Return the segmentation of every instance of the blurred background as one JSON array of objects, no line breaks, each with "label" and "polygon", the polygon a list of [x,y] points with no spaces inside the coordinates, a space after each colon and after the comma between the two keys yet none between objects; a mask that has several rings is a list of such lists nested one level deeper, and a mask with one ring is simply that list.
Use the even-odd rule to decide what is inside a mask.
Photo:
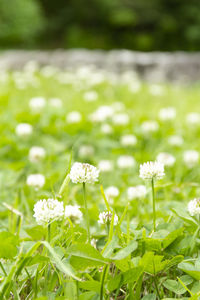
[{"label": "blurred background", "polygon": [[80,48],[97,49],[117,49],[124,48],[133,50],[148,51],[174,51],[178,50],[195,51],[200,50],[200,0],[86,0],[19,0],[0,0],[0,49],[11,49],[9,48],[28,49]]}]

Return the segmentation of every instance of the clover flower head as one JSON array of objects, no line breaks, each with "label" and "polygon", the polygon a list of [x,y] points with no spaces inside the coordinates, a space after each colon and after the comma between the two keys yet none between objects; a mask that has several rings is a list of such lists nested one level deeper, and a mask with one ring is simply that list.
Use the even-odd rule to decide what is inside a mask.
[{"label": "clover flower head", "polygon": [[176,160],[174,156],[169,153],[165,152],[162,152],[158,154],[156,160],[161,163],[165,165],[163,166],[169,166],[169,167],[173,166]]},{"label": "clover flower head", "polygon": [[195,126],[199,126],[200,124],[200,113],[195,112],[191,112],[193,113],[189,113],[186,117],[186,120],[189,126],[190,125]]},{"label": "clover flower head", "polygon": [[164,169],[164,165],[162,163],[155,161],[156,162],[151,161],[149,162],[147,162],[141,165],[140,166],[140,178],[145,179],[161,179],[165,176]]},{"label": "clover flower head", "polygon": [[188,203],[188,211],[191,216],[198,215],[200,214],[200,198],[196,199],[198,198],[196,198],[192,200]]},{"label": "clover flower head", "polygon": [[82,118],[82,116],[80,112],[78,111],[73,111],[71,112],[67,115],[66,120],[68,123],[73,124],[81,122]]},{"label": "clover flower head", "polygon": [[128,114],[124,113],[118,113],[114,115],[113,114],[112,120],[114,125],[122,125],[120,126],[127,125],[129,123],[130,119]]},{"label": "clover flower head", "polygon": [[15,130],[17,135],[21,137],[26,137],[32,134],[33,129],[32,125],[31,125],[27,123],[21,123],[17,125],[16,130]]},{"label": "clover flower head", "polygon": [[147,192],[147,190],[145,186],[143,185],[137,185],[139,186],[129,187],[127,191],[128,199],[129,200],[138,199],[136,198],[140,199],[138,198],[144,198],[146,196]]},{"label": "clover flower head", "polygon": [[90,102],[96,101],[98,98],[98,93],[95,91],[92,90],[90,91],[85,92],[84,96],[83,96],[85,101]]},{"label": "clover flower head", "polygon": [[99,170],[95,167],[94,166],[87,163],[85,163],[75,162],[72,167],[69,175],[72,182],[75,183],[94,183],[98,181],[99,175]]},{"label": "clover flower head", "polygon": [[173,146],[179,147],[182,146],[184,141],[183,140],[182,136],[177,135],[173,135],[168,138],[168,143]]},{"label": "clover flower head", "polygon": [[45,107],[46,103],[46,99],[43,97],[34,97],[30,99],[29,105],[32,110],[36,112],[39,112],[40,111]]},{"label": "clover flower head", "polygon": [[137,139],[134,135],[130,134],[122,136],[120,141],[123,146],[135,146],[137,143]]},{"label": "clover flower head", "polygon": [[115,198],[119,196],[119,189],[115,186],[111,186],[105,189],[105,194],[108,199],[110,199]]},{"label": "clover flower head", "polygon": [[196,165],[198,164],[199,160],[199,153],[195,150],[188,150],[184,152],[183,157],[184,162],[188,168],[192,168]]},{"label": "clover flower head", "polygon": [[102,160],[98,163],[98,167],[101,172],[109,172],[113,170],[113,162],[109,160]]},{"label": "clover flower head", "polygon": [[153,120],[148,120],[150,121],[144,121],[141,125],[141,129],[144,134],[152,133],[158,131],[159,127],[158,123],[157,122]]},{"label": "clover flower head", "polygon": [[49,199],[45,200],[47,199],[39,200],[34,206],[34,215],[33,215],[35,218],[37,223],[44,226],[51,222],[56,221],[54,220],[59,220],[63,217],[64,213],[64,211],[63,202],[61,202],[56,199],[49,198]]},{"label": "clover flower head", "polygon": [[44,148],[42,147],[37,146],[33,146],[29,151],[29,160],[34,163],[36,163],[43,159],[46,155],[46,152]]},{"label": "clover flower head", "polygon": [[125,169],[129,168],[134,167],[136,163],[135,159],[131,156],[127,155],[122,155],[118,157],[117,162],[117,166],[121,169]]},{"label": "clover flower head", "polygon": [[162,108],[159,112],[159,119],[163,121],[168,121],[172,120],[176,118],[176,109],[173,107],[165,107],[167,108]]},{"label": "clover flower head", "polygon": [[45,183],[45,179],[44,175],[40,174],[32,174],[27,177],[27,181],[26,182],[28,186],[31,186],[35,188],[36,189],[42,188],[43,187]]},{"label": "clover flower head", "polygon": [[111,134],[113,131],[113,129],[111,125],[107,123],[103,123],[101,126],[101,132],[105,134]]},{"label": "clover flower head", "polygon": [[69,218],[73,221],[79,223],[83,215],[81,211],[80,212],[80,207],[77,205],[67,205],[65,206],[65,210],[64,214],[65,218]]},{"label": "clover flower head", "polygon": [[[109,211],[105,211],[99,214],[99,218],[98,223],[104,225],[111,223],[112,218],[113,214],[113,213]],[[118,217],[115,213],[114,215],[114,226],[116,226],[118,222]]]}]

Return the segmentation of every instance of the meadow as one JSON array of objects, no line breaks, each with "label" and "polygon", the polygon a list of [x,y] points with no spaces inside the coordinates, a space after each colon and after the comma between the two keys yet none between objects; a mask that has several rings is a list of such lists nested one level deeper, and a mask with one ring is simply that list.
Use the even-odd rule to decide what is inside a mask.
[{"label": "meadow", "polygon": [[113,299],[141,300],[200,299],[200,258],[199,254],[200,238],[200,166],[199,162],[200,132],[200,86],[196,84],[183,86],[176,84],[152,84],[140,81],[133,72],[129,71],[117,75],[111,72],[96,69],[90,65],[69,71],[63,71],[51,66],[39,67],[33,62],[29,62],[22,71],[0,71],[0,155],[1,159],[0,180],[0,299],[33,299],[94,300]]}]

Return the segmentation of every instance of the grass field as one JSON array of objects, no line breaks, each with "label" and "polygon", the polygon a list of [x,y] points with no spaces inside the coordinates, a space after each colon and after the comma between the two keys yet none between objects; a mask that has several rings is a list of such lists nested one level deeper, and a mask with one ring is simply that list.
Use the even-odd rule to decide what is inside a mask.
[{"label": "grass field", "polygon": [[[69,72],[63,72],[49,66],[39,70],[33,63],[29,63],[23,71],[7,73],[2,71],[0,75],[0,154],[1,158],[0,179],[0,295],[1,299],[55,299],[78,300],[128,299],[132,300],[181,299],[200,299],[200,258],[199,253],[200,241],[199,237],[200,227],[200,201],[195,200],[195,207],[189,208],[187,203],[200,196],[200,166],[199,162],[200,132],[200,85],[182,86],[167,84],[158,85],[140,82],[132,71],[118,75],[85,67]],[[156,174],[146,180],[140,174],[140,165],[149,161],[158,161],[159,167],[164,165],[165,172],[158,181]],[[49,206],[35,206],[38,200],[58,199],[59,207]],[[92,171],[84,164],[72,174],[71,169],[75,162],[88,163],[97,168]]]}]

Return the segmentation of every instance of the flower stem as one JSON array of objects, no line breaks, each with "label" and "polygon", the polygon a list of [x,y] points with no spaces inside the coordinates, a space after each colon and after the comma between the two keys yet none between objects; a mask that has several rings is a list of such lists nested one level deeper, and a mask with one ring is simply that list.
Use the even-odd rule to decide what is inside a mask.
[{"label": "flower stem", "polygon": [[48,243],[50,243],[51,235],[51,225],[52,224],[48,223],[47,232],[47,239]]},{"label": "flower stem", "polygon": [[153,177],[151,182],[152,186],[152,195],[153,209],[153,223],[154,233],[156,230],[156,211],[155,200],[154,185],[154,181]]},{"label": "flower stem", "polygon": [[83,195],[85,208],[86,220],[87,230],[88,236],[88,240],[90,244],[90,233],[89,218],[87,203],[86,190],[85,182],[84,184],[83,182]]},{"label": "flower stem", "polygon": [[108,266],[109,265],[105,265],[103,269],[102,278],[101,276],[101,281],[100,296],[100,300],[103,300],[104,288],[104,282],[106,273]]}]

